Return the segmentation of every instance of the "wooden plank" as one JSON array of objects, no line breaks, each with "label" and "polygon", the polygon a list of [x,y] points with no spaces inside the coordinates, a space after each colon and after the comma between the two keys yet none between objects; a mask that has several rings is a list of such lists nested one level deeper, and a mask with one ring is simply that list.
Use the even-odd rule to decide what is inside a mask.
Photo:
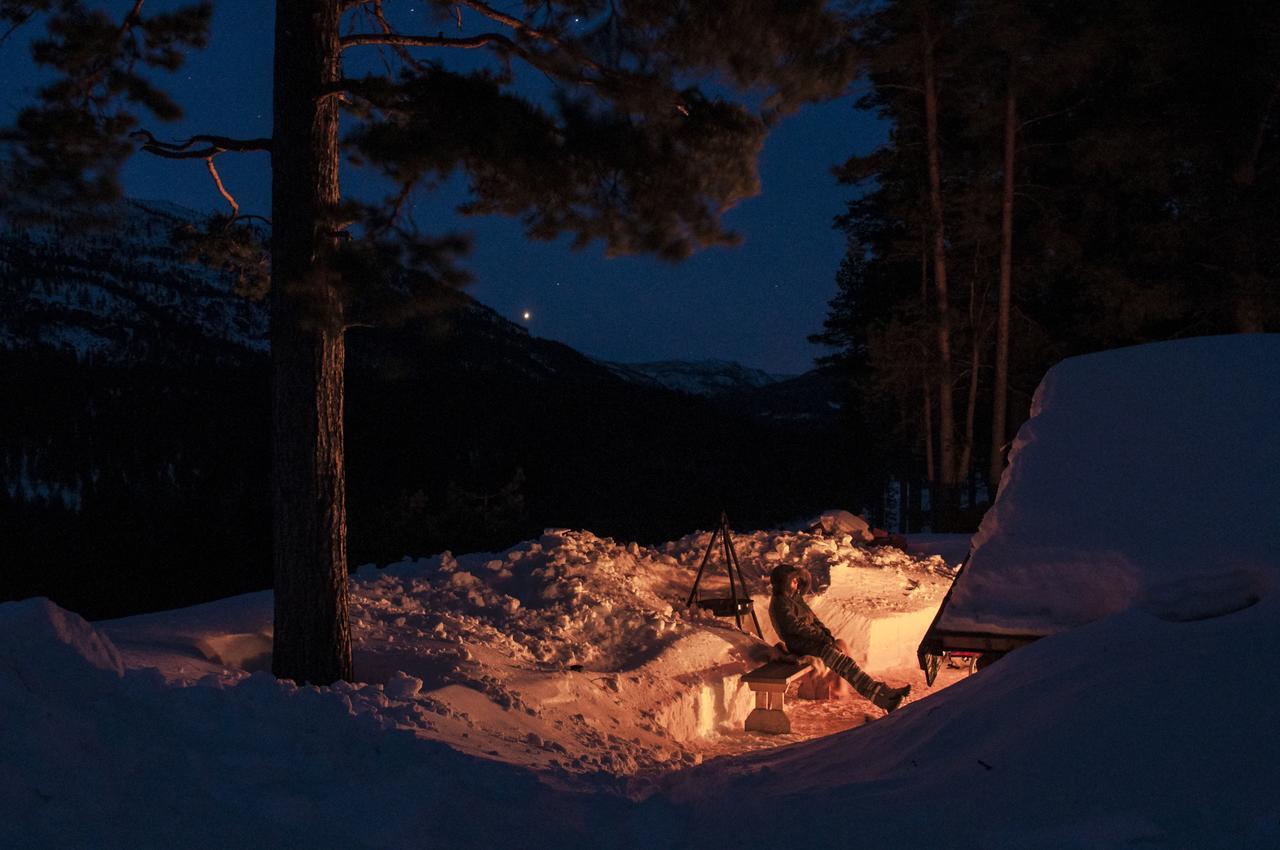
[{"label": "wooden plank", "polygon": [[782,682],[756,682],[747,682],[748,687],[754,692],[783,692],[787,689],[788,685]]},{"label": "wooden plank", "polygon": [[772,661],[743,675],[742,681],[750,685],[779,685],[784,686],[805,673],[810,669],[810,664],[787,661]]}]

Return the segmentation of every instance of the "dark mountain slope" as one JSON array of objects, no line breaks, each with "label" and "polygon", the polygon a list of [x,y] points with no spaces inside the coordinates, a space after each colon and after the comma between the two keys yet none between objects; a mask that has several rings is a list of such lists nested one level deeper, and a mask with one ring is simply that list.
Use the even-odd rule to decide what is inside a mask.
[{"label": "dark mountain slope", "polygon": [[[6,531],[1,598],[43,594],[92,617],[168,607],[269,586],[268,435],[269,401],[264,312],[233,293],[230,279],[184,263],[166,237],[186,212],[133,202],[122,211],[122,226],[109,233],[86,234],[58,224],[34,233],[0,228],[0,394],[0,523]],[[824,425],[761,419],[657,386],[638,386],[564,345],[537,339],[462,293],[444,293],[432,314],[396,328],[354,330],[350,336],[347,403],[350,543],[353,564],[443,550],[497,549],[551,526],[585,527],[606,535],[644,541],[666,539],[709,524],[723,505],[739,525],[765,525],[841,502],[848,480]]]}]

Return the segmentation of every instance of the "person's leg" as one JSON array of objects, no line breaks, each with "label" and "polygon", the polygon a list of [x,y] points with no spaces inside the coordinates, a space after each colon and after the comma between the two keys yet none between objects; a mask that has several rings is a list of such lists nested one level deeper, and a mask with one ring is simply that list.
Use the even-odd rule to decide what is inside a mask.
[{"label": "person's leg", "polygon": [[893,688],[865,673],[847,653],[841,650],[841,644],[837,643],[827,647],[820,656],[830,669],[841,676],[860,694],[887,712],[895,710],[910,691],[910,685],[899,688]]},{"label": "person's leg", "polygon": [[[835,670],[829,668],[829,673],[825,680],[829,699],[843,699],[851,697],[856,692],[851,684]],[[850,651],[846,642],[842,639],[837,639],[836,647],[844,656],[850,656]]]},{"label": "person's leg", "polygon": [[798,680],[797,698],[811,700],[825,700],[842,698],[851,694],[852,690],[836,671],[829,669],[822,661],[823,667],[820,673],[816,667],[812,668]]},{"label": "person's leg", "polygon": [[820,676],[815,670],[811,669],[798,680],[797,698],[811,700],[826,699],[825,676]]}]

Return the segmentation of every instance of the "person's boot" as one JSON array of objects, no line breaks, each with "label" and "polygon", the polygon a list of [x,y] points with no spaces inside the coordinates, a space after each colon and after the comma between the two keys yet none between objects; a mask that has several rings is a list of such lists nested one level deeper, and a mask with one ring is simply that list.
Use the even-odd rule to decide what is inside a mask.
[{"label": "person's boot", "polygon": [[886,686],[882,686],[872,699],[873,704],[890,714],[899,707],[910,692],[912,686],[906,685],[899,688],[890,688]]}]

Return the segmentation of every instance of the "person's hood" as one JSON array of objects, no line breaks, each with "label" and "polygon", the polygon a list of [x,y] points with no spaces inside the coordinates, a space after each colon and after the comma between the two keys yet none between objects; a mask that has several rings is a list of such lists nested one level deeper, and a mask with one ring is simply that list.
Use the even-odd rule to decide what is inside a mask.
[{"label": "person's hood", "polygon": [[770,572],[770,582],[773,594],[785,595],[789,581],[794,576],[799,577],[798,594],[802,596],[809,592],[813,584],[812,576],[806,569],[790,564],[780,564]]}]

